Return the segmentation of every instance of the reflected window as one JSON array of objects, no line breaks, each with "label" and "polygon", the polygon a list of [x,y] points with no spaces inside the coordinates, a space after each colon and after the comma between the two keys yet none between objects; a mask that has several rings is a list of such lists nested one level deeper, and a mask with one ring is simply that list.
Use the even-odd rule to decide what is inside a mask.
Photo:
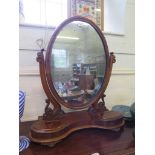
[{"label": "reflected window", "polygon": [[68,66],[67,59],[67,51],[64,49],[53,49],[52,54],[53,54],[54,66],[56,68],[66,68]]}]

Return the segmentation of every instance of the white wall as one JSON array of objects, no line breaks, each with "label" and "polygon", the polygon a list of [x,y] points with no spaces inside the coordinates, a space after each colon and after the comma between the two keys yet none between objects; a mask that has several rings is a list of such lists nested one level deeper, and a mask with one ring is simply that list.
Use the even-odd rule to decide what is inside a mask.
[{"label": "white wall", "polygon": [[[134,69],[134,56],[135,51],[134,44],[134,9],[135,5],[134,0],[128,0],[126,5],[125,24],[125,35],[110,34],[104,33],[109,47],[109,51],[115,52],[116,59],[116,63],[114,65],[112,75],[107,89],[105,93],[106,95],[105,102],[106,100],[106,105],[110,110],[113,105],[120,104],[130,105],[135,99],[135,93],[134,76],[135,78]],[[37,119],[38,116],[43,114],[45,103],[46,96],[43,90],[40,79],[39,72],[39,68],[38,64],[36,60],[37,51],[30,50],[32,49],[39,49],[35,42],[37,39],[41,38],[45,39],[45,44],[47,44],[49,39],[51,36],[53,31],[52,29],[28,27],[20,26],[19,31],[20,35],[19,46],[20,44],[19,59],[19,67],[20,71],[19,80],[20,89],[26,91],[26,100],[24,114],[22,120],[24,121]],[[22,50],[24,49],[31,49],[29,50]]]}]

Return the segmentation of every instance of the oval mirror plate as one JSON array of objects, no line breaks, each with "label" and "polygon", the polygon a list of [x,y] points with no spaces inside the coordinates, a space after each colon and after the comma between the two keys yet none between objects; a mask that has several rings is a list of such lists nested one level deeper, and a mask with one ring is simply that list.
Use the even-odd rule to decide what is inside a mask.
[{"label": "oval mirror plate", "polygon": [[58,95],[65,103],[65,104],[71,106],[69,107],[88,105],[95,97],[98,93],[101,87],[103,82],[106,69],[106,54],[104,46],[101,38],[93,26],[86,22],[82,21],[73,21],[68,23],[60,29],[58,33],[56,34],[54,44],[53,42],[52,47],[50,50],[50,58],[49,58],[51,78],[52,80],[53,86]]}]

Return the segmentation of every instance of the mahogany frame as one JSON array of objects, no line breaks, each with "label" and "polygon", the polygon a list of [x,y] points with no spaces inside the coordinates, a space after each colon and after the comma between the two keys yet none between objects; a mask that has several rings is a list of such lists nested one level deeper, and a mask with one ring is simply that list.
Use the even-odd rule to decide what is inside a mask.
[{"label": "mahogany frame", "polygon": [[[56,30],[53,34],[51,39],[50,40],[47,50],[46,54],[45,63],[45,67],[47,80],[49,85],[49,89],[53,91],[51,91],[52,98],[56,98],[56,102],[57,106],[59,104],[63,105],[68,108],[73,109],[82,109],[89,106],[93,104],[95,106],[99,100],[103,95],[105,91],[109,81],[111,73],[113,63],[109,63],[112,61],[116,61],[113,59],[115,59],[113,54],[112,52],[109,58],[109,51],[105,37],[104,37],[102,32],[97,25],[90,20],[86,18],[79,16],[75,16],[77,17],[72,17],[64,21]],[[83,104],[83,106],[79,105],[81,106],[75,105],[77,106],[70,106],[70,104],[63,102],[65,101],[61,98],[59,96],[54,87],[52,78],[51,73],[50,61],[51,55],[51,50],[55,41],[56,38],[59,33],[64,26],[74,21],[80,21],[85,22],[91,25],[95,30],[99,36],[103,45],[105,51],[106,61],[106,69],[102,85],[100,90],[94,99],[89,103]],[[42,77],[42,74],[41,75]],[[43,84],[44,86],[44,83]]]},{"label": "mahogany frame", "polygon": [[[44,49],[40,50],[42,51],[37,54],[37,60],[39,63],[40,73],[42,85],[47,97],[46,103],[45,112],[41,118],[38,122],[34,123],[31,127],[30,135],[29,136],[32,141],[46,145],[52,146],[59,142],[71,133],[77,130],[87,128],[94,128],[111,129],[109,130],[116,129],[122,129],[124,124],[123,115],[119,113],[110,111],[106,108],[104,100],[105,95],[104,94],[105,91],[109,82],[112,70],[113,63],[116,61],[113,53],[109,53],[108,47],[104,36],[98,26],[90,20],[79,16],[75,16],[77,17],[72,17],[64,21],[56,30],[53,34],[48,46],[45,59],[43,53]],[[50,64],[51,50],[57,36],[63,27],[73,21],[80,21],[85,22],[91,25],[95,29],[99,36],[101,40],[105,50],[106,62],[106,69],[104,77],[103,82],[99,91],[96,96],[92,100],[90,103],[85,104],[82,106],[71,106],[68,104],[59,96],[54,87],[52,80]],[[77,111],[70,113],[66,113],[61,109],[61,105],[62,105],[68,108],[76,110],[83,109],[82,111]],[[87,106],[89,110],[84,110]],[[99,103],[100,98],[103,100]],[[51,109],[50,104],[52,107]]]}]

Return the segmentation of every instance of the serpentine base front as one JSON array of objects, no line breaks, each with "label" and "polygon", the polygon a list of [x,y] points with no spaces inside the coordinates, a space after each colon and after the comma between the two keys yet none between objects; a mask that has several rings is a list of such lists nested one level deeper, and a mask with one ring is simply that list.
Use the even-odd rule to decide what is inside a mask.
[{"label": "serpentine base front", "polygon": [[87,128],[97,128],[113,130],[114,129],[122,129],[124,124],[124,122],[122,114],[117,112],[109,111],[105,111],[104,114],[96,113],[95,115],[91,115],[90,112],[86,111],[79,111],[77,112],[73,112],[65,114],[64,115],[63,117],[49,121],[43,120],[39,120],[31,126],[31,130],[29,136],[32,141],[38,143],[52,147],[57,143],[66,137],[73,132],[79,130]]}]

